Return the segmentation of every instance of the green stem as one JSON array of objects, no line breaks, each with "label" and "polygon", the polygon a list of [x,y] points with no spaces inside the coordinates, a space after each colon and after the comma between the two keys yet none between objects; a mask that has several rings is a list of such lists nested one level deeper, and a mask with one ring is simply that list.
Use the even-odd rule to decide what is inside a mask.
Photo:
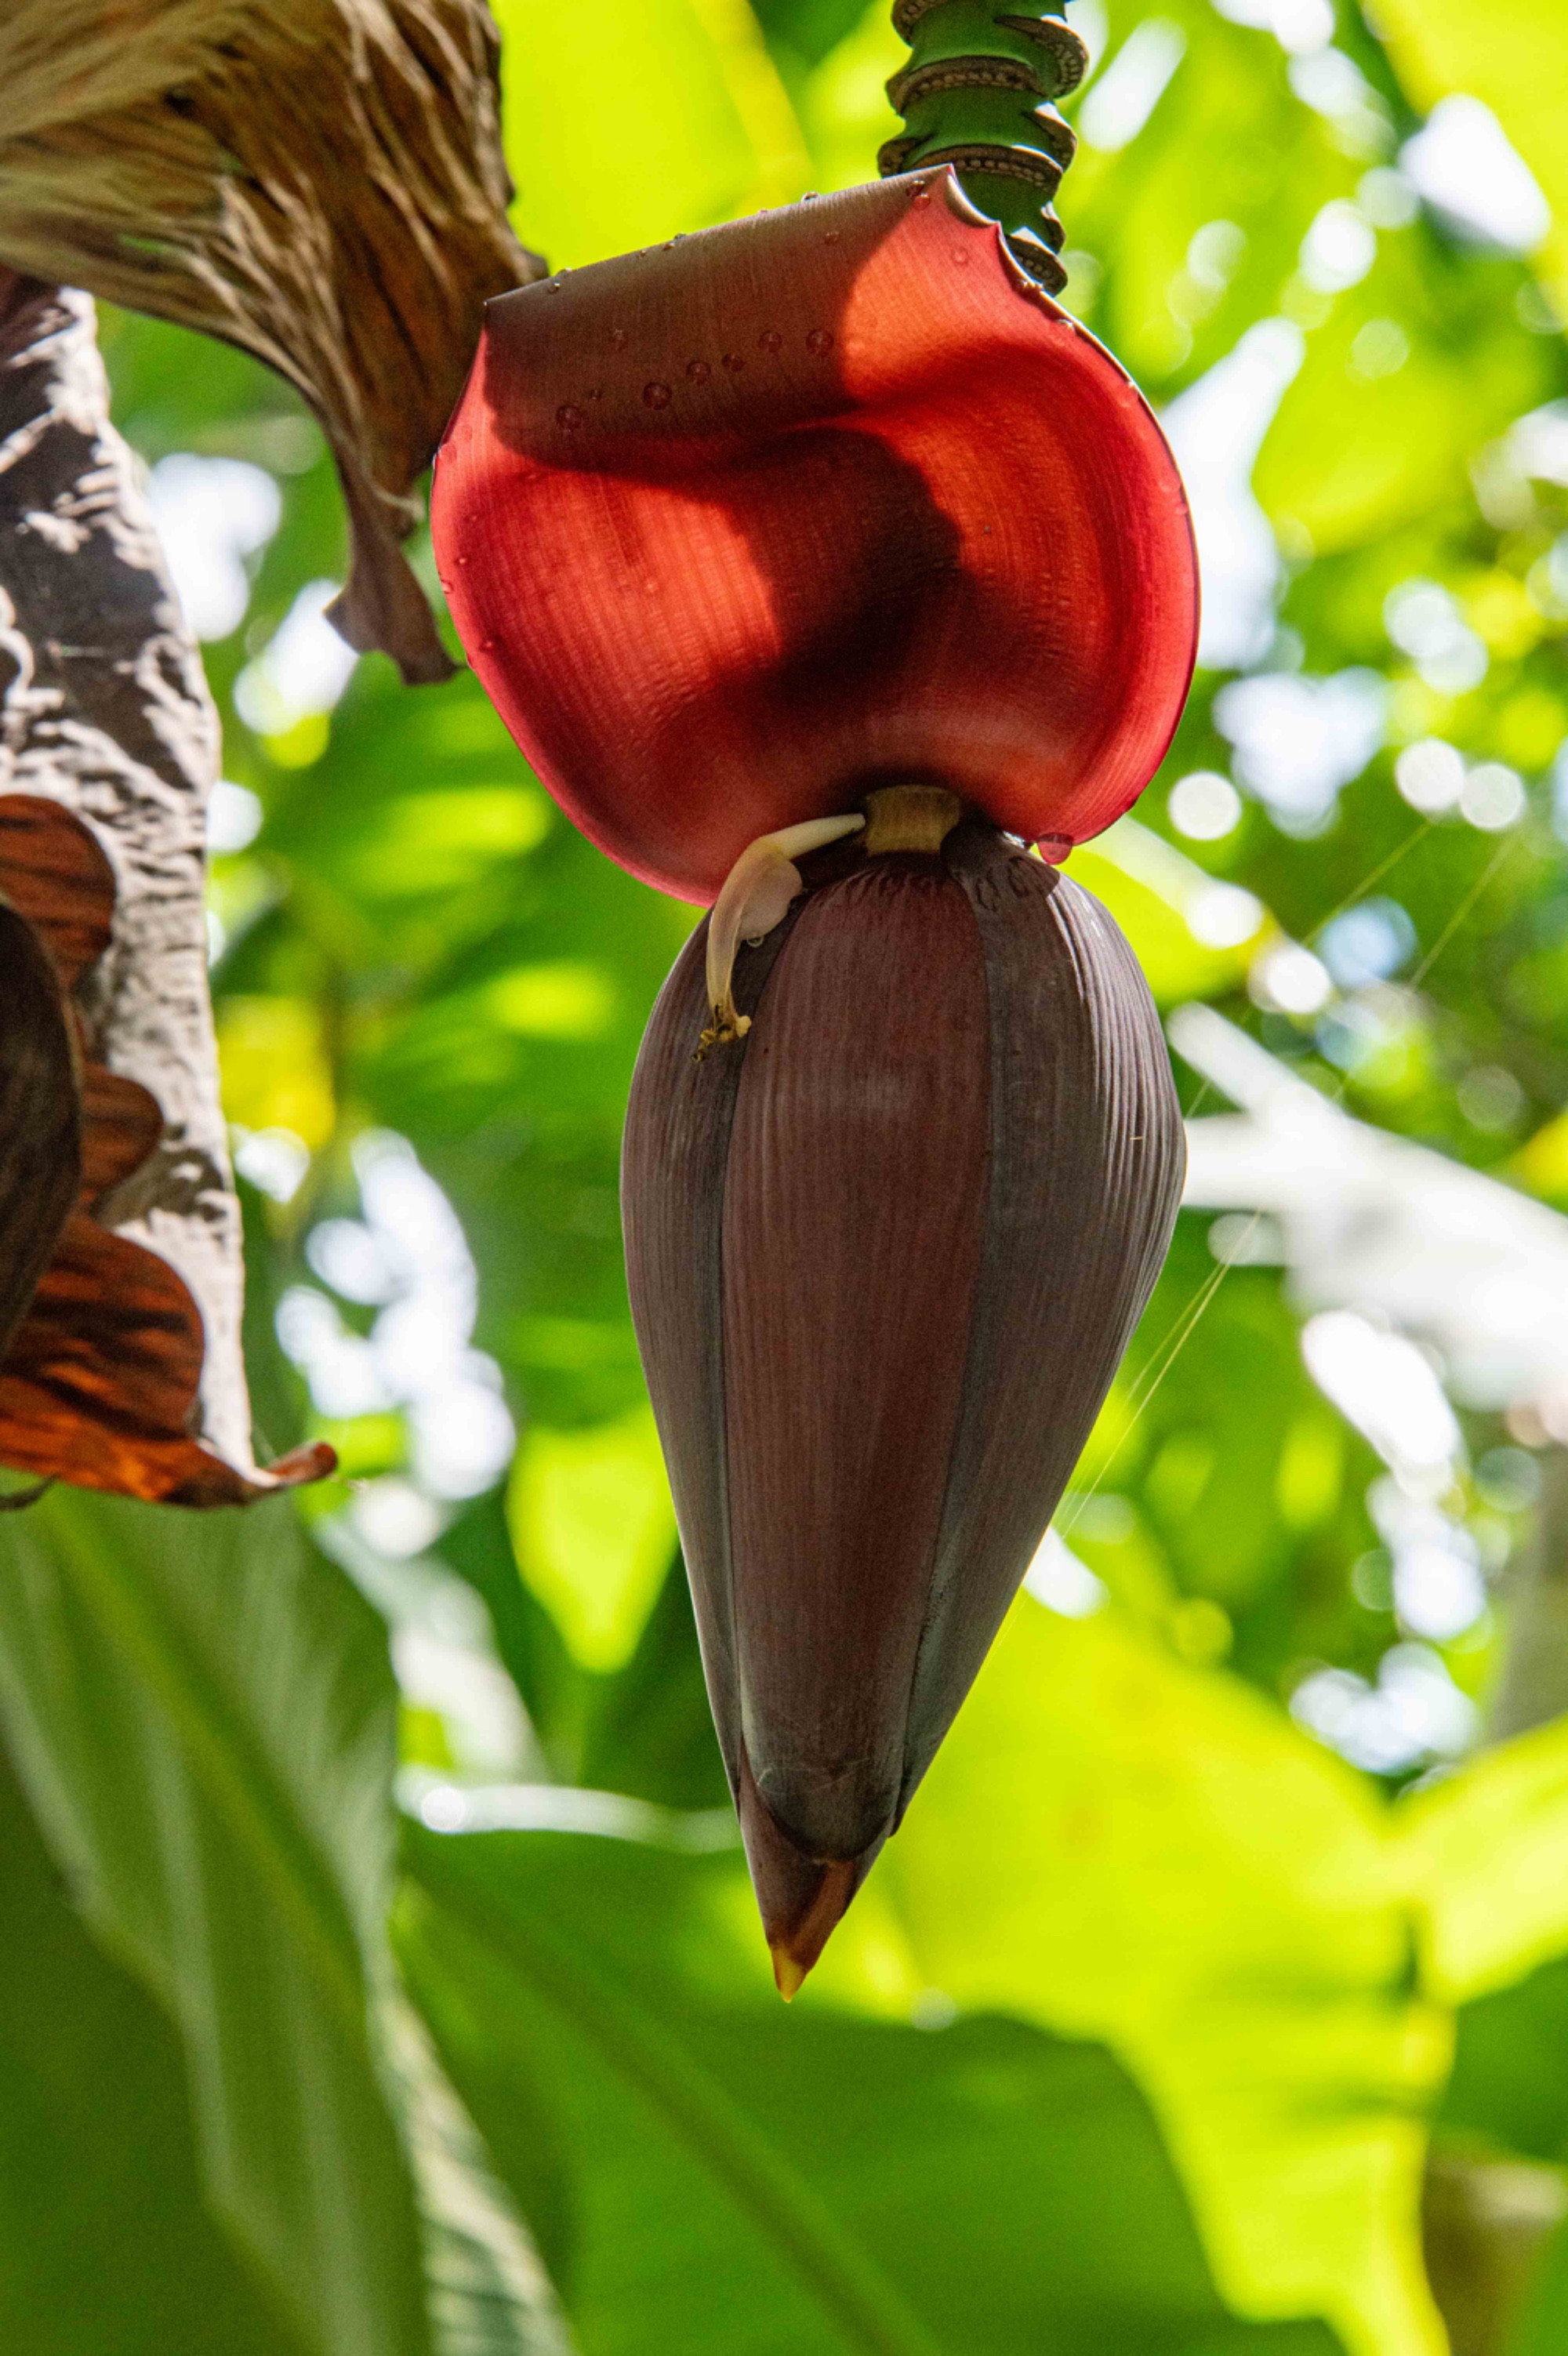
[{"label": "green stem", "polygon": [[1065,0],[1049,6],[1008,7],[1006,0],[894,0],[894,26],[913,49],[910,63],[888,83],[888,99],[905,120],[906,132],[885,145],[878,160],[884,177],[940,164],[951,164],[972,204],[1001,225],[1012,253],[1031,276],[1054,294],[1067,282],[1057,255],[1064,238],[1050,202],[1077,146],[1073,133],[1050,102],[1077,88],[1088,59],[1081,38],[1065,24]]}]

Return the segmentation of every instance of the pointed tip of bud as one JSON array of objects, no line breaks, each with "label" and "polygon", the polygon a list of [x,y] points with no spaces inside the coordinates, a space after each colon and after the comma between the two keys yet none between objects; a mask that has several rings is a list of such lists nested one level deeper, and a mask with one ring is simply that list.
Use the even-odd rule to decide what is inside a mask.
[{"label": "pointed tip of bud", "polygon": [[780,1826],[756,1788],[743,1748],[739,1814],[750,1869],[780,1996],[790,2003],[816,1964],[881,1846],[880,1839],[861,1858],[820,1859],[805,1853]]},{"label": "pointed tip of bud", "polygon": [[846,1911],[862,1874],[857,1860],[826,1860],[816,1867],[817,1883],[805,1910],[787,1924],[781,1924],[764,1908],[764,1926],[768,1939],[776,1983],[786,2004],[791,2002],[820,1958],[827,1941]]},{"label": "pointed tip of bud", "polygon": [[778,1943],[770,1950],[775,1981],[781,1998],[787,2004],[790,2004],[808,1976],[808,1967],[797,1961],[783,1943]]}]

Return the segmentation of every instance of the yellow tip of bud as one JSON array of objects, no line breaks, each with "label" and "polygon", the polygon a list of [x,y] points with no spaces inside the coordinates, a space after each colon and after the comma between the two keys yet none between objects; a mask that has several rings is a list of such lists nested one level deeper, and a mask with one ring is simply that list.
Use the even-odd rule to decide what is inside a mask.
[{"label": "yellow tip of bud", "polygon": [[801,1965],[784,1944],[779,1944],[770,1949],[776,1984],[782,1998],[787,2004],[791,2002],[807,1977],[809,1967]]}]

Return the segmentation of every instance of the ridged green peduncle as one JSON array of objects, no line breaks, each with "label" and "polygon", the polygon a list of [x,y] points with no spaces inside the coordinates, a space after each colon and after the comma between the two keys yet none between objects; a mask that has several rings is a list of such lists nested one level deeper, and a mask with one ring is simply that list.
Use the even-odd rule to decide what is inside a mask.
[{"label": "ridged green peduncle", "polygon": [[894,0],[894,26],[913,48],[911,62],[887,84],[889,100],[907,123],[905,134],[886,143],[877,160],[885,177],[938,164],[951,164],[972,204],[1001,225],[1015,258],[1049,293],[1060,292],[1067,277],[1056,257],[1064,239],[1050,202],[1076,148],[1075,135],[1048,102],[1068,95],[1080,81],[1088,59],[1084,43],[1064,20],[1066,0],[1048,7],[1009,8],[1005,0]]}]

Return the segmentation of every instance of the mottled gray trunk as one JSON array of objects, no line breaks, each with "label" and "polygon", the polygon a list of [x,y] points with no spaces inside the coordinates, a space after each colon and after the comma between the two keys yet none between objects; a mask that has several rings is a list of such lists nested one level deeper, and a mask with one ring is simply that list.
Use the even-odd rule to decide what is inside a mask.
[{"label": "mottled gray trunk", "polygon": [[90,982],[85,1014],[90,1055],[151,1090],[166,1124],[159,1151],[105,1205],[104,1223],[164,1257],[180,1274],[199,1306],[205,1330],[200,1437],[233,1465],[252,1464],[250,1418],[240,1339],[242,1280],[240,1216],[228,1160],[207,969],[204,901],[205,809],[220,760],[220,726],[197,650],[166,571],[132,454],[111,423],[91,297],[0,273],[0,791],[38,794],[63,803],[92,828],[114,868],[118,895],[111,948]]}]

